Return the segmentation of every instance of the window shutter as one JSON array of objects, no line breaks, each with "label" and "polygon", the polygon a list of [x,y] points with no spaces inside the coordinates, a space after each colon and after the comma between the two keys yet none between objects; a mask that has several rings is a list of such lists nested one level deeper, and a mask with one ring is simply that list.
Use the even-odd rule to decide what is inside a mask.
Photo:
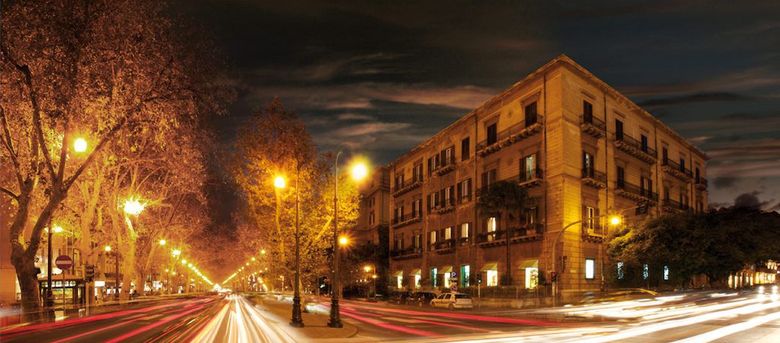
[{"label": "window shutter", "polygon": [[458,202],[462,202],[463,194],[462,189],[463,191],[463,186],[464,182],[459,182],[457,185],[457,198]]}]

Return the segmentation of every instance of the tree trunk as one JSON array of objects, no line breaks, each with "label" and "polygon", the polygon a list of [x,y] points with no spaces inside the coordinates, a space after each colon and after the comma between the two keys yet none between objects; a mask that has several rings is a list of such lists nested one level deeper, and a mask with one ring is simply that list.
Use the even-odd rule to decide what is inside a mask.
[{"label": "tree trunk", "polygon": [[34,265],[34,257],[30,258],[19,249],[13,249],[11,260],[15,268],[21,291],[21,304],[26,321],[37,319],[41,308],[38,284],[37,279],[36,269]]}]

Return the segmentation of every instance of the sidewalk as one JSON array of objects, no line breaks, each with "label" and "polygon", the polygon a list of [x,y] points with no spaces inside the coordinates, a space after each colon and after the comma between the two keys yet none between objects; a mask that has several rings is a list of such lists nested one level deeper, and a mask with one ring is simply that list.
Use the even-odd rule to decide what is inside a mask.
[{"label": "sidewalk", "polygon": [[[329,315],[316,310],[312,311],[303,310],[302,317],[304,324],[304,328],[296,328],[288,325],[292,314],[292,301],[290,296],[286,295],[277,297],[272,295],[268,295],[260,297],[257,296],[246,298],[252,302],[261,310],[267,311],[271,320],[276,324],[278,328],[284,331],[296,341],[301,342],[317,341],[318,342],[342,342],[346,339],[354,337],[359,330],[356,326],[343,322],[343,328],[331,328],[327,326],[329,319]],[[311,304],[308,308],[316,307]],[[302,307],[306,305],[304,300]]]}]

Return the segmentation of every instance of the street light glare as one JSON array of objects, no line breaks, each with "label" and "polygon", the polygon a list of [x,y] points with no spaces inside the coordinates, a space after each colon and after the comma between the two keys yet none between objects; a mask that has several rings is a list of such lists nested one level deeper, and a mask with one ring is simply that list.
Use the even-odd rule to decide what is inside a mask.
[{"label": "street light glare", "polygon": [[104,251],[107,252],[108,252],[112,251],[112,247],[110,245],[106,245],[104,248]]},{"label": "street light glare", "polygon": [[53,232],[56,233],[60,233],[64,231],[64,229],[60,226],[58,225],[53,227]]},{"label": "street light glare", "polygon": [[167,242],[165,239],[161,239],[160,238],[159,243],[161,246],[165,246]]},{"label": "street light glare", "polygon": [[177,249],[173,249],[172,254],[174,256],[179,256],[181,254],[181,250]]},{"label": "street light glare", "polygon": [[142,203],[135,199],[129,199],[125,201],[124,206],[124,212],[131,215],[138,215],[144,210],[145,206],[146,205]]},{"label": "street light glare", "polygon": [[367,177],[368,173],[368,167],[366,163],[361,161],[359,161],[354,163],[351,169],[352,178],[356,181],[360,181]]},{"label": "street light glare", "polygon": [[609,218],[609,221],[612,226],[616,226],[621,224],[622,220],[620,216],[614,215]]},{"label": "street light glare", "polygon": [[87,151],[88,145],[87,141],[83,138],[80,137],[75,139],[73,144],[74,150],[75,152],[80,153]]},{"label": "street light glare", "polygon": [[343,235],[338,238],[338,242],[339,246],[345,247],[345,246],[349,245],[350,241],[348,237],[344,235]]},{"label": "street light glare", "polygon": [[284,176],[279,175],[274,178],[274,187],[278,189],[282,189],[286,187],[286,180],[284,177]]}]

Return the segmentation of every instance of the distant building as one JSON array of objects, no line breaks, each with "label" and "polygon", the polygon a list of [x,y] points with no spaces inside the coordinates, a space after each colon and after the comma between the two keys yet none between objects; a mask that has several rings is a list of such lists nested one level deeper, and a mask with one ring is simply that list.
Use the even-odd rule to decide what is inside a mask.
[{"label": "distant building", "polygon": [[[389,164],[391,189],[390,260],[390,287],[402,289],[470,287],[480,280],[482,286],[496,286],[507,272],[505,240],[510,239],[511,283],[522,288],[535,288],[543,276],[549,282],[553,265],[553,241],[564,226],[582,220],[567,230],[557,248],[559,284],[564,293],[601,289],[605,274],[614,272],[618,265],[607,260],[604,239],[608,232],[606,217],[607,213],[622,213],[626,225],[633,225],[646,216],[667,212],[690,211],[700,212],[707,208],[706,155],[669,127],[563,54],[554,59]],[[489,217],[479,212],[476,205],[480,190],[499,180],[510,180],[527,189],[533,201],[516,214],[502,218]]]},{"label": "distant building", "polygon": [[[379,167],[371,173],[371,178],[362,184],[359,190],[361,197],[359,207],[359,215],[356,225],[348,233],[352,242],[349,252],[353,263],[348,264],[350,279],[347,283],[359,289],[373,288],[375,281],[380,294],[384,294],[387,283],[388,255],[389,240],[388,235],[390,217],[389,213],[390,205],[390,192],[389,173],[386,167]],[[376,281],[372,278],[376,274]]]}]

